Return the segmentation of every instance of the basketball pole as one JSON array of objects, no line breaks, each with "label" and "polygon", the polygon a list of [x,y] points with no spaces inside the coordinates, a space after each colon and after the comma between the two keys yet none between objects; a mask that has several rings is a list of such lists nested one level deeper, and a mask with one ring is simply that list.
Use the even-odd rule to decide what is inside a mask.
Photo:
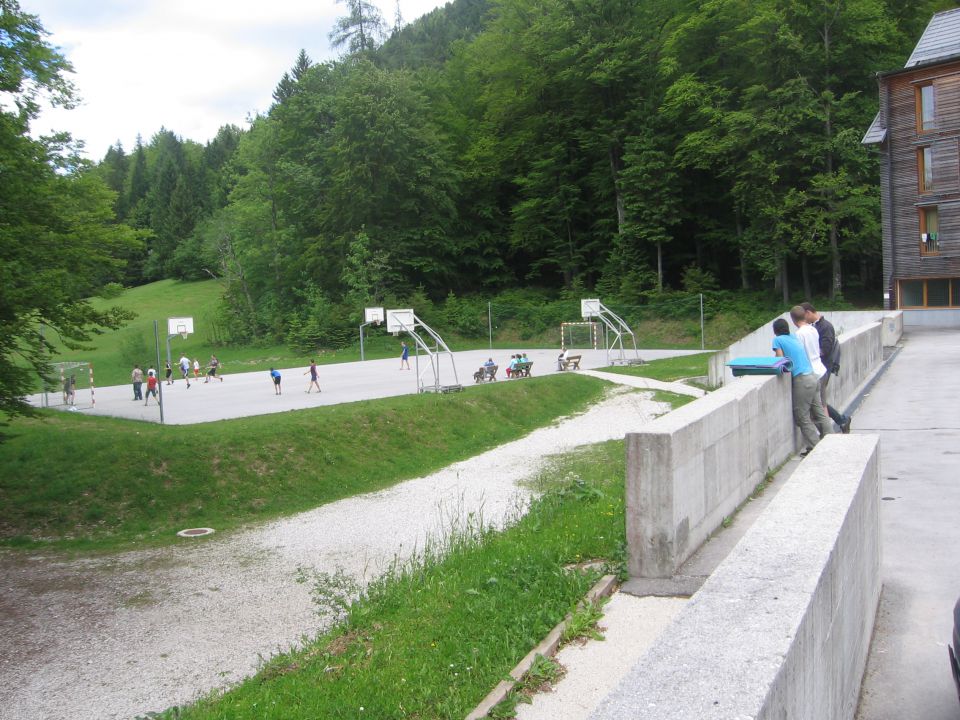
[{"label": "basketball pole", "polygon": [[160,412],[160,422],[162,426],[164,423],[163,395],[163,384],[160,380],[160,361],[161,359],[159,338],[158,321],[154,319],[155,343],[156,358],[157,362],[156,369],[157,386],[159,390],[158,401]]}]

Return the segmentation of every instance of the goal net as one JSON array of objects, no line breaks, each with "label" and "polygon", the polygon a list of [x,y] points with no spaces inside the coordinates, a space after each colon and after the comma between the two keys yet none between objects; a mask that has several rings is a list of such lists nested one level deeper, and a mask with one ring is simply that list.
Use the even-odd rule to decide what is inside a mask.
[{"label": "goal net", "polygon": [[566,323],[561,323],[561,346],[567,348],[589,348],[598,349],[600,340],[600,334],[599,323],[593,322],[570,322]]},{"label": "goal net", "polygon": [[43,407],[64,408],[89,409],[95,406],[93,367],[90,362],[62,362],[51,364],[51,371],[44,379]]}]

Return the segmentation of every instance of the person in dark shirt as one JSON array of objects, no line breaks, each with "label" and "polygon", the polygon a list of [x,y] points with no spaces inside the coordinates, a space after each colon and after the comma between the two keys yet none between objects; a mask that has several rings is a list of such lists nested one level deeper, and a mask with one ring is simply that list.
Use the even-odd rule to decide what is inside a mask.
[{"label": "person in dark shirt", "polygon": [[821,401],[829,416],[845,434],[850,433],[851,417],[843,414],[828,404],[826,398],[826,390],[831,376],[839,372],[839,365],[841,349],[837,339],[834,326],[816,310],[812,304],[804,301],[801,305],[805,313],[806,322],[814,326],[819,331],[820,357],[827,371],[820,380],[819,390]]},{"label": "person in dark shirt", "polygon": [[817,395],[818,381],[806,352],[802,345],[789,331],[789,327],[785,319],[779,318],[773,324],[774,338],[772,348],[776,356],[791,359],[792,399],[794,422],[799,428],[807,447],[799,454],[804,457],[819,441],[821,435],[830,434],[829,420],[826,415]]}]

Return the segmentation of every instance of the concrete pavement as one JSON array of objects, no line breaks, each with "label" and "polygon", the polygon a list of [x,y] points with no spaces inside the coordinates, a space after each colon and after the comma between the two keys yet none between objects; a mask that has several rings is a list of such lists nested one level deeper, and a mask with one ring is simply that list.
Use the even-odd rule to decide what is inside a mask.
[{"label": "concrete pavement", "polygon": [[[399,370],[399,358],[332,364],[319,366],[319,382],[323,392],[306,393],[309,381],[306,367],[281,368],[283,395],[275,395],[273,384],[268,371],[231,374],[228,357],[222,381],[191,381],[190,389],[182,379],[176,379],[173,385],[163,385],[164,422],[168,424],[190,424],[288,411],[416,393],[418,389],[417,375],[423,375],[425,383],[432,386],[433,377],[428,360],[411,352],[410,370]],[[156,422],[160,422],[160,409],[151,397],[149,406],[132,400],[132,384],[96,388],[96,407],[81,410],[84,414],[109,416]],[[473,373],[490,357],[499,364],[498,381],[506,381],[505,369],[513,350],[474,350],[454,353],[456,375],[446,359],[440,365],[440,381],[443,386],[458,383],[467,388],[474,386]],[[557,349],[528,350],[534,377],[557,373]],[[581,369],[606,367],[609,363],[606,350],[571,350],[571,354],[581,354]],[[639,355],[646,360],[698,353],[702,351],[668,350],[641,350]],[[673,385],[648,381],[638,386],[677,390]],[[619,375],[608,379],[629,384],[634,379]],[[41,395],[29,399],[38,407],[41,403]]]},{"label": "concrete pavement", "polygon": [[926,720],[955,720],[960,714],[960,707],[949,668],[947,646],[951,639],[953,607],[960,593],[960,524],[958,518],[960,507],[960,409],[960,336],[955,329],[907,328],[901,350],[854,415],[853,431],[880,434],[882,495],[883,589],[857,716],[858,720],[901,720],[914,717]]}]

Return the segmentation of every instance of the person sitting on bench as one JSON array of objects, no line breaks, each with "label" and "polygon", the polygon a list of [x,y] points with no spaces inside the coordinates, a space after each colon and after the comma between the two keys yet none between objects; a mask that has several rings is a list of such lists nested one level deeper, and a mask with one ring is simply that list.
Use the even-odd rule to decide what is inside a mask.
[{"label": "person sitting on bench", "polygon": [[569,356],[568,350],[564,347],[562,347],[561,352],[558,358],[557,365],[558,372],[565,369],[565,364]]}]

